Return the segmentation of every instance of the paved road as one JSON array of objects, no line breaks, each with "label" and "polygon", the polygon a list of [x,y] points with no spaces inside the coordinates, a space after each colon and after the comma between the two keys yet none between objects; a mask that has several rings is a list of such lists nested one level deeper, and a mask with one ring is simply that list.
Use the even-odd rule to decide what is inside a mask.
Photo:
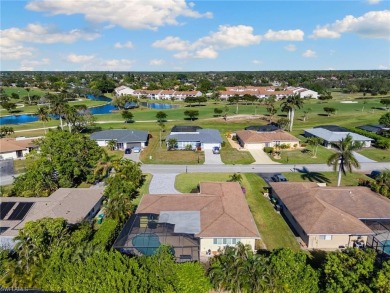
[{"label": "paved road", "polygon": [[[147,165],[145,164],[141,166],[143,172],[155,174],[174,173],[184,173],[187,171],[188,173],[211,172],[230,173],[234,172],[251,173],[261,173],[284,172],[293,172],[295,167],[301,169],[305,166],[308,170],[317,172],[332,171],[332,167],[330,167],[325,164],[300,164],[292,165],[294,164],[286,165],[282,164],[278,165],[207,165],[187,165],[189,166],[181,165]],[[376,169],[390,169],[390,163],[388,162],[383,163],[377,162],[371,163],[361,163],[361,167],[358,171],[368,173]]]}]

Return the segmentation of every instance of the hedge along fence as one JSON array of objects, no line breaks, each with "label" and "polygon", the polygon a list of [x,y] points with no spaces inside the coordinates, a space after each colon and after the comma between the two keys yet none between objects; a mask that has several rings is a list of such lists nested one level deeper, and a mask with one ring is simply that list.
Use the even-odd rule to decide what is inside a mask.
[{"label": "hedge along fence", "polygon": [[370,138],[374,139],[375,143],[376,146],[383,149],[389,149],[390,147],[390,138],[387,138],[377,134],[364,130],[358,128],[348,127],[343,127],[350,131]]},{"label": "hedge along fence", "polygon": [[107,248],[111,247],[117,236],[121,228],[121,224],[120,226],[117,220],[109,219],[105,218],[102,223],[100,227],[96,232],[93,237],[92,242],[92,244],[103,248]]}]

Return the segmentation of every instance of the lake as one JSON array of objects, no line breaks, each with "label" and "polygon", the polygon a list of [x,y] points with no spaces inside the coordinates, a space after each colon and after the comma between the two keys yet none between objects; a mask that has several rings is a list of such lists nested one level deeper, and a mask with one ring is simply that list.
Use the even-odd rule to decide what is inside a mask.
[{"label": "lake", "polygon": [[[103,96],[98,97],[91,95],[87,95],[86,97],[91,100],[100,101],[106,101],[107,103],[103,105],[98,106],[89,108],[90,112],[94,115],[105,114],[111,113],[114,110],[118,110],[118,108],[114,106],[110,103],[111,99],[107,97]],[[37,116],[33,114],[22,114],[20,115],[12,115],[0,117],[0,125],[11,124],[22,124],[31,122],[35,122],[39,120]],[[177,105],[154,103],[141,102],[140,104],[145,107],[153,109],[170,109],[178,107]]]}]

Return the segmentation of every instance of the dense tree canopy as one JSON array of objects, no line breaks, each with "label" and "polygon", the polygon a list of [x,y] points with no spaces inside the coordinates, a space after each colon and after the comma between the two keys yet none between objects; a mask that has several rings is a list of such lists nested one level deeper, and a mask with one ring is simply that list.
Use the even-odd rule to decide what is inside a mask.
[{"label": "dense tree canopy", "polygon": [[81,134],[62,131],[50,131],[46,136],[38,141],[40,152],[36,154],[36,160],[28,166],[26,172],[16,179],[13,187],[12,194],[16,196],[47,196],[60,187],[74,187],[87,180],[92,180],[94,170],[99,160],[103,154],[103,150],[93,141]]}]

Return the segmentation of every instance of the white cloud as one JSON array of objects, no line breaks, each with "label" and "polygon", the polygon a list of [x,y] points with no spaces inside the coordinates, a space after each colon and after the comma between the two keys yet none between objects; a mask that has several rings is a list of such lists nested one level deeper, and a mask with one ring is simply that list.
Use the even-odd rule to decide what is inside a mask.
[{"label": "white cloud", "polygon": [[180,51],[187,50],[190,46],[190,42],[182,40],[178,37],[167,36],[165,39],[156,41],[151,45],[156,48],[161,48],[172,51]]},{"label": "white cloud", "polygon": [[237,26],[219,26],[218,32],[212,32],[207,36],[200,38],[192,43],[189,41],[183,40],[178,37],[169,36],[164,39],[155,41],[152,46],[156,48],[161,48],[172,51],[179,51],[172,56],[179,59],[197,58],[214,59],[218,57],[218,51],[220,50],[237,47],[247,46],[257,44],[261,41],[261,36],[253,34],[253,28],[249,26],[239,25]]},{"label": "white cloud", "polygon": [[262,61],[258,60],[254,59],[256,60],[252,60],[252,63],[255,64],[262,64]]},{"label": "white cloud", "polygon": [[295,30],[282,30],[278,31],[268,30],[267,33],[263,35],[263,39],[265,40],[272,41],[303,41],[304,37],[304,32],[301,30],[297,29]]},{"label": "white cloud", "polygon": [[381,2],[381,0],[366,0],[367,3],[371,5],[373,5],[377,4]]},{"label": "white cloud", "polygon": [[385,65],[381,64],[378,66],[378,69],[385,70],[389,69],[389,67]]},{"label": "white cloud", "polygon": [[177,18],[181,17],[198,18],[206,17],[211,19],[212,15],[209,11],[203,14],[193,9],[195,4],[191,3],[187,4],[185,0],[133,0],[129,1],[107,0],[100,0],[96,1],[90,0],[81,1],[67,0],[56,1],[50,0],[34,0],[26,5],[26,8],[33,11],[46,12],[53,15],[66,14],[64,15],[83,14],[88,21],[95,23],[102,23],[121,26],[127,29],[150,29],[154,30],[165,25],[179,25]]},{"label": "white cloud", "polygon": [[354,33],[366,38],[379,38],[390,39],[390,10],[384,10],[382,11],[374,11],[368,12],[362,16],[359,17],[355,17],[351,15],[344,17],[344,19],[335,21],[333,24],[328,24],[324,26],[317,26],[310,38],[339,38],[342,33]]},{"label": "white cloud", "polygon": [[34,48],[29,47],[25,47],[21,45],[11,46],[4,46],[4,45],[0,43],[0,51],[1,59],[4,60],[16,60],[32,56],[34,51]]},{"label": "white cloud", "polygon": [[205,48],[198,50],[194,53],[194,58],[203,59],[214,59],[218,57],[218,52],[213,49],[215,48],[210,47],[206,47],[208,48]]},{"label": "white cloud", "polygon": [[134,48],[134,47],[131,41],[127,41],[129,42],[123,43],[123,44],[119,42],[115,43],[114,48],[119,49],[123,49],[125,48],[130,49]]},{"label": "white cloud", "polygon": [[1,44],[5,46],[11,46],[13,45],[27,42],[32,43],[53,44],[54,43],[73,43],[79,40],[84,40],[91,41],[99,37],[100,34],[93,32],[86,32],[79,29],[74,29],[67,32],[59,32],[53,27],[48,26],[44,26],[40,24],[28,24],[26,28],[23,29],[15,27],[1,30]]},{"label": "white cloud", "polygon": [[91,62],[87,64],[83,67],[83,70],[87,70],[87,71],[91,70],[108,71],[125,71],[130,70],[135,62],[134,60],[124,59],[112,59],[108,60],[94,60],[94,62]]},{"label": "white cloud", "polygon": [[[22,60],[20,70],[23,71],[31,71],[36,70],[37,65],[39,67],[43,65],[47,65],[50,64],[50,60],[48,58],[44,58],[40,60]],[[42,67],[39,69],[43,70],[47,70],[47,68],[42,68]]]},{"label": "white cloud", "polygon": [[16,28],[16,27],[0,30],[0,48],[1,58],[5,60],[16,60],[32,56],[34,48],[24,46],[24,43],[39,43],[43,44],[66,43],[73,43],[79,40],[85,40],[90,41],[99,37],[100,35],[94,32],[86,32],[78,29],[74,29],[66,32],[57,31],[54,27],[45,26],[40,24],[28,24],[26,28]]},{"label": "white cloud", "polygon": [[153,66],[159,66],[165,64],[165,61],[161,59],[153,59],[149,61],[149,64]]},{"label": "white cloud", "polygon": [[194,44],[195,46],[210,45],[217,47],[215,48],[223,49],[241,46],[247,46],[257,44],[261,42],[261,35],[253,35],[253,27],[244,25],[230,26],[224,25],[220,25],[217,32],[214,32],[207,36],[200,39]]},{"label": "white cloud", "polygon": [[65,57],[66,61],[73,63],[85,63],[90,61],[96,57],[93,55],[81,55],[71,54]]},{"label": "white cloud", "polygon": [[310,58],[317,57],[316,52],[312,50],[309,49],[305,51],[302,55],[303,57]]},{"label": "white cloud", "polygon": [[290,44],[284,47],[284,49],[288,51],[292,52],[296,51],[296,46],[292,44]]}]

